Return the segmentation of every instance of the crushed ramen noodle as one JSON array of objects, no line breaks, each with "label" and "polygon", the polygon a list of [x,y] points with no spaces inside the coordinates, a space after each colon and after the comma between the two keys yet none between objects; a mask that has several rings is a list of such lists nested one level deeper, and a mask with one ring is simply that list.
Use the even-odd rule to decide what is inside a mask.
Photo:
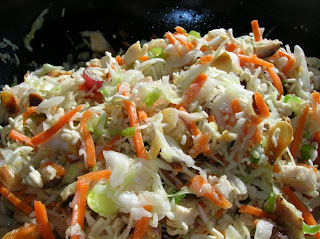
[{"label": "crushed ramen noodle", "polygon": [[114,57],[108,52],[100,59],[91,59],[84,68],[67,71],[62,67],[45,64],[40,69],[26,74],[23,82],[12,87],[5,85],[1,92],[0,119],[1,123],[0,172],[0,230],[2,238],[123,238],[174,238],[189,239],[254,238],[258,239],[279,238],[320,238],[320,198],[319,150],[320,138],[320,85],[319,58],[306,58],[303,51],[298,45],[291,49],[278,40],[265,39],[257,21],[252,21],[252,33],[234,38],[232,29],[215,29],[202,36],[196,31],[189,32],[178,26],[175,31],[165,33],[163,39],[154,39],[142,45],[137,41],[121,56]]}]

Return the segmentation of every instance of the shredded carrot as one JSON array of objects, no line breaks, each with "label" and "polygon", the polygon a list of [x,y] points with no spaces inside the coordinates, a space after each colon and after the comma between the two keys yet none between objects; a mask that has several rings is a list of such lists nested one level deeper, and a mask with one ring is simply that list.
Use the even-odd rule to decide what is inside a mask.
[{"label": "shredded carrot", "polygon": [[200,91],[201,89],[208,77],[206,74],[202,73],[198,75],[193,82],[189,87],[186,92],[185,92],[181,103],[176,106],[177,110],[178,109],[181,107],[185,107],[183,108],[187,109],[191,103],[196,97]]},{"label": "shredded carrot", "polygon": [[[287,196],[290,203],[292,203],[296,208],[302,212],[302,217],[303,217],[305,222],[309,225],[317,225],[317,222],[313,216],[303,203],[300,200],[289,187],[283,187],[282,190]],[[320,232],[315,233],[315,237],[316,239],[320,239]]]},{"label": "shredded carrot", "polygon": [[320,106],[320,96],[318,92],[314,91],[312,94],[313,103],[312,104],[312,119],[317,122],[319,122],[320,118],[320,114],[319,112],[320,108],[319,104]]},{"label": "shredded carrot", "polygon": [[35,112],[37,107],[35,106],[31,106],[33,107],[28,107],[24,113],[23,114],[23,124],[26,124],[26,120],[30,117],[31,114]]},{"label": "shredded carrot", "polygon": [[139,110],[138,113],[139,121],[144,121],[148,119],[148,116],[146,112],[142,110]]},{"label": "shredded carrot", "polygon": [[309,105],[306,105],[299,119],[294,133],[294,137],[291,143],[290,150],[293,157],[294,158],[296,158],[300,148],[300,144],[302,139],[305,126],[309,110]]},{"label": "shredded carrot", "polygon": [[[191,180],[191,183],[190,188],[198,194],[198,195],[203,196],[204,196],[216,205],[224,209],[228,209],[232,207],[232,204],[221,194],[210,184],[206,183],[204,179],[199,175],[195,175]],[[201,189],[204,184],[208,184],[210,187],[210,192],[201,193]]]},{"label": "shredded carrot", "polygon": [[312,171],[316,173],[318,172],[318,169],[316,167],[309,165],[301,163],[297,163],[296,165],[305,167],[306,168],[314,170]]},{"label": "shredded carrot", "polygon": [[212,114],[209,115],[207,120],[209,121],[207,122],[215,122],[216,120],[214,115]]},{"label": "shredded carrot", "polygon": [[31,138],[28,137],[13,129],[12,129],[9,134],[9,136],[10,138],[26,145],[31,147],[35,147],[36,146],[32,143],[31,142]]},{"label": "shredded carrot", "polygon": [[193,158],[196,158],[199,154],[204,153],[202,154],[208,155],[210,153],[209,142],[211,138],[209,134],[201,134],[200,138],[198,140],[194,145],[189,151],[189,155]]},{"label": "shredded carrot", "polygon": [[27,214],[28,216],[33,210],[33,208],[25,202],[21,200],[17,197],[11,192],[6,188],[0,184],[0,193],[7,199],[17,208],[21,210]]},{"label": "shredded carrot", "polygon": [[93,167],[96,165],[96,161],[95,146],[93,139],[91,135],[90,131],[87,130],[87,124],[90,119],[93,115],[94,114],[90,111],[85,111],[83,114],[83,115],[80,122],[80,127],[81,133],[85,143],[86,155],[87,163],[88,167]]},{"label": "shredded carrot", "polygon": [[280,57],[285,57],[289,59],[292,58],[292,55],[291,55],[284,51],[280,50],[278,50],[277,53]]},{"label": "shredded carrot", "polygon": [[268,118],[270,115],[270,113],[267,105],[264,99],[262,94],[258,92],[254,92],[253,99],[253,105],[254,109],[259,116],[263,118]]},{"label": "shredded carrot", "polygon": [[238,113],[242,111],[242,108],[238,99],[236,98],[232,100],[231,103],[231,109],[233,113],[234,114]]},{"label": "shredded carrot", "polygon": [[176,39],[172,33],[171,32],[167,32],[165,35],[165,36],[170,42],[170,43],[174,45],[176,41]]},{"label": "shredded carrot", "polygon": [[185,46],[188,50],[189,51],[190,51],[195,47],[189,42],[183,41],[182,39],[178,38],[176,38],[178,42],[179,41],[181,44],[181,45]]},{"label": "shredded carrot", "polygon": [[54,239],[55,237],[50,226],[48,219],[45,205],[43,204],[39,201],[35,201],[34,204],[35,213],[36,219],[37,224],[40,230],[40,232],[43,238],[50,239]]},{"label": "shredded carrot", "polygon": [[[129,119],[130,127],[136,127],[136,130],[134,136],[133,134],[133,139],[137,154],[137,156],[143,158],[147,159],[147,154],[144,145],[141,132],[137,127],[139,127],[139,122],[135,105],[133,102],[127,101],[123,101],[127,111]],[[122,93],[125,96],[130,97],[130,93],[127,91],[126,91]]]},{"label": "shredded carrot", "polygon": [[181,34],[186,33],[186,30],[180,26],[176,26],[175,28],[176,32]]},{"label": "shredded carrot", "polygon": [[[136,222],[134,231],[132,236],[131,239],[143,239],[148,229],[150,218],[146,217],[142,217],[141,219]],[[151,205],[147,205],[143,207],[145,208],[144,209],[150,212],[152,211],[152,207]]]},{"label": "shredded carrot", "polygon": [[[89,182],[85,180],[78,180],[76,186],[76,190],[72,203],[73,207],[72,214],[71,222],[71,226],[75,226],[77,223],[83,230],[85,213],[86,201],[89,188]],[[78,239],[80,235],[71,235],[71,239]]]},{"label": "shredded carrot", "polygon": [[117,55],[116,58],[115,58],[119,66],[122,66],[124,64],[123,60],[120,55]]},{"label": "shredded carrot", "polygon": [[316,159],[315,158],[315,163],[319,165],[320,165],[320,131],[318,131],[315,133],[314,140],[315,141],[318,143],[318,155]]},{"label": "shredded carrot", "polygon": [[147,56],[142,56],[138,58],[141,62],[143,62],[149,60],[149,57]]},{"label": "shredded carrot", "polygon": [[44,162],[46,163],[41,164],[41,168],[43,168],[49,166],[49,165],[56,170],[56,175],[60,176],[61,177],[65,175],[66,173],[66,171],[64,167],[60,165],[50,161],[48,162]]},{"label": "shredded carrot", "polygon": [[238,54],[240,61],[240,65],[243,66],[246,64],[244,63],[250,63],[255,64],[261,66],[269,67],[271,68],[275,66],[271,63],[267,61],[263,60],[259,58],[255,55],[250,56],[239,54]]},{"label": "shredded carrot", "polygon": [[286,65],[283,67],[282,72],[284,75],[288,75],[287,74],[291,69],[295,63],[296,61],[294,57],[291,57],[288,61]]},{"label": "shredded carrot", "polygon": [[20,238],[27,239],[40,239],[41,235],[40,236],[39,228],[34,224],[32,223],[28,223],[20,227],[5,234],[2,238],[3,239],[22,239]]},{"label": "shredded carrot", "polygon": [[267,218],[272,218],[270,219],[275,220],[276,215],[271,213],[269,213],[257,207],[256,207],[249,205],[242,205],[239,210],[240,213],[245,213],[249,214],[262,218],[262,217]]},{"label": "shredded carrot", "polygon": [[279,76],[271,69],[273,68],[267,67],[267,69],[266,69],[273,81],[273,84],[275,88],[276,88],[280,95],[280,96],[285,94],[284,93],[284,92],[282,83]]},{"label": "shredded carrot", "polygon": [[210,64],[213,60],[214,59],[212,55],[207,55],[200,57],[199,63],[202,64]]},{"label": "shredded carrot", "polygon": [[277,173],[278,174],[279,174],[281,170],[279,166],[275,164],[273,166],[273,172]]},{"label": "shredded carrot", "polygon": [[230,43],[229,43],[225,45],[225,49],[230,52],[232,52],[237,48],[237,44],[233,42],[232,42]]},{"label": "shredded carrot", "polygon": [[215,216],[216,220],[217,220],[222,217],[224,211],[225,210],[221,208],[221,209],[218,210],[215,214]]},{"label": "shredded carrot", "polygon": [[101,170],[95,171],[79,176],[78,182],[79,180],[83,180],[87,182],[92,181],[97,181],[103,179],[109,179],[110,175],[111,175],[111,171],[107,169],[105,170]]},{"label": "shredded carrot", "polygon": [[117,142],[120,138],[120,137],[121,136],[117,135],[113,137],[104,148],[98,155],[97,159],[100,161],[104,160],[103,151],[107,151],[111,150],[115,151],[116,150],[116,146],[114,145],[116,141]]},{"label": "shredded carrot", "polygon": [[251,23],[252,31],[256,42],[260,41],[261,39],[262,41],[262,37],[260,32],[259,25],[257,20],[253,20]]},{"label": "shredded carrot", "polygon": [[71,110],[65,114],[50,128],[35,136],[31,139],[31,143],[35,145],[41,144],[50,138],[56,133],[69,121],[70,121],[73,116],[79,111],[83,109],[83,107],[84,106],[80,105],[75,108]]},{"label": "shredded carrot", "polygon": [[257,219],[253,221],[254,226],[256,227],[259,221],[259,219]]}]

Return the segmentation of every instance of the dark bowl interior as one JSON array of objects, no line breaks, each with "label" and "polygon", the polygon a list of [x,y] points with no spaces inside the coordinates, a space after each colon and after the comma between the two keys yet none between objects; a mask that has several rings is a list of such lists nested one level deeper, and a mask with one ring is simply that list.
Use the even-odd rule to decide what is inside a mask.
[{"label": "dark bowl interior", "polygon": [[[1,54],[7,53],[12,56],[16,53],[20,61],[18,66],[14,62],[6,64],[0,61],[0,84],[10,84],[16,76],[18,81],[22,81],[27,70],[33,70],[42,64],[49,63],[56,65],[61,65],[72,58],[74,63],[78,61],[77,54],[85,49],[77,49],[78,45],[83,42],[80,32],[85,30],[96,31],[101,31],[114,50],[118,51],[120,47],[124,48],[124,42],[131,44],[138,40],[149,40],[153,36],[162,37],[167,30],[173,31],[174,26],[180,25],[188,31],[194,29],[204,34],[209,30],[216,28],[233,28],[235,37],[251,32],[250,21],[258,18],[260,26],[265,27],[265,37],[272,39],[280,39],[284,44],[288,44],[292,47],[297,44],[303,48],[307,56],[315,56],[320,57],[320,49],[318,45],[320,38],[320,1],[279,1],[275,0],[263,1],[211,1],[197,0],[191,1],[159,0],[145,1],[119,0],[115,1],[89,0],[64,0],[52,1],[44,0],[40,1],[30,0],[2,0],[0,11],[0,40],[4,37],[19,46],[19,50],[13,52],[11,48],[0,49]],[[35,37],[31,43],[34,51],[30,52],[23,46],[23,38],[30,30],[31,24],[46,7],[50,11],[44,17],[43,27],[37,31]]]}]

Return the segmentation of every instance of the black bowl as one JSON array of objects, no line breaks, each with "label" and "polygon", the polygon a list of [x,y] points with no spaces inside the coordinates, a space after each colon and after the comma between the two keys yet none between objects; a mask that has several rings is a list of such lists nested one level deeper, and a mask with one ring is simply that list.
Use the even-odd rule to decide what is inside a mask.
[{"label": "black bowl", "polygon": [[[33,0],[2,0],[0,11],[0,40],[4,37],[17,45],[19,50],[14,51],[9,47],[0,50],[2,54],[8,53],[12,58],[16,54],[21,62],[18,66],[14,60],[6,64],[0,61],[0,85],[12,83],[15,77],[18,81],[23,81],[23,76],[27,70],[32,70],[47,62],[57,66],[68,61],[78,62],[77,54],[85,48],[79,48],[79,44],[83,42],[80,32],[86,30],[95,31],[100,30],[116,52],[127,45],[143,39],[148,40],[153,36],[162,37],[167,30],[172,31],[175,26],[179,25],[188,30],[196,30],[203,33],[215,28],[233,28],[235,37],[251,32],[250,21],[257,18],[261,27],[266,27],[264,37],[281,40],[284,44],[288,44],[292,47],[298,43],[305,51],[306,55],[320,57],[320,48],[318,47],[320,38],[320,1],[296,1],[279,1],[275,0],[263,1],[211,1],[197,0],[191,1],[159,0],[145,1],[119,0],[115,1],[95,0],[61,0],[52,2],[48,0],[37,1]],[[48,7],[48,12],[44,17],[44,23],[42,28],[36,32],[35,37],[31,43],[34,51],[30,52],[24,47],[23,39],[30,30],[32,23],[41,12]]]}]

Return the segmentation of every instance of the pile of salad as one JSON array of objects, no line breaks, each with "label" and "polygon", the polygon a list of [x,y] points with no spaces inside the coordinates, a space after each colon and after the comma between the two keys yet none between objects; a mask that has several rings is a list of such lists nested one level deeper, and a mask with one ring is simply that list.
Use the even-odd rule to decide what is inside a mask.
[{"label": "pile of salad", "polygon": [[154,39],[142,45],[137,41],[121,56],[114,57],[108,52],[100,59],[91,59],[84,68],[69,70],[47,64],[33,72],[27,72],[22,83],[11,87],[5,84],[1,92],[0,121],[1,144],[0,151],[0,232],[5,238],[95,238],[99,239],[118,238],[154,238],[209,239],[232,238],[278,239],[320,238],[320,175],[318,168],[320,161],[320,82],[320,59],[306,57],[299,46],[290,47],[277,40],[263,39],[263,30],[255,19],[251,24],[253,33],[234,38],[232,29],[215,29],[202,36],[194,30],[188,32],[178,25],[173,32],[166,32],[163,39]]}]

